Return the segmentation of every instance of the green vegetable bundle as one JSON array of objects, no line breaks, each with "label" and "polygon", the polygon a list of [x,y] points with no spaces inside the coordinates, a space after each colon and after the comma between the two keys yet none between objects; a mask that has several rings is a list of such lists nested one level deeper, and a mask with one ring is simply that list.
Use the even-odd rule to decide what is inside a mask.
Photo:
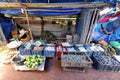
[{"label": "green vegetable bundle", "polygon": [[41,37],[41,40],[54,41],[57,39],[55,35],[52,34],[52,33],[48,31],[44,31],[41,35],[40,39]]},{"label": "green vegetable bundle", "polygon": [[27,55],[26,60],[24,63],[27,67],[32,68],[36,68],[43,63],[44,59],[43,61],[43,56],[39,55],[30,55],[32,56],[28,56]]}]

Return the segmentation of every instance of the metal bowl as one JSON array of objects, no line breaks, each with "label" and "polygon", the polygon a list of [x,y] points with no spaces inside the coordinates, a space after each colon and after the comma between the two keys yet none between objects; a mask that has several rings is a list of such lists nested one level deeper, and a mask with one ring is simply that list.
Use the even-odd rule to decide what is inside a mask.
[{"label": "metal bowl", "polygon": [[13,62],[17,65],[24,65],[25,57],[23,56],[17,55],[19,56],[17,56],[13,58]]}]

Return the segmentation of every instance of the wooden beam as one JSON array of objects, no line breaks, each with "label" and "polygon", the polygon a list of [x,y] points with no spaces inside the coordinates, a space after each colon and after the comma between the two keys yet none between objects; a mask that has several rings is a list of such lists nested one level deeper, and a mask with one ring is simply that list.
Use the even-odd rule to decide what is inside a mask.
[{"label": "wooden beam", "polygon": [[26,6],[28,6],[26,7],[30,9],[33,8],[43,8],[56,7],[60,7],[73,8],[84,7],[85,8],[96,7],[100,7],[107,6],[107,4],[105,3],[94,3],[96,2],[92,3],[81,3],[83,2],[79,3],[20,3],[22,4],[18,3],[9,3],[1,2],[0,4],[0,8],[7,9],[18,9],[22,7],[23,5]]}]

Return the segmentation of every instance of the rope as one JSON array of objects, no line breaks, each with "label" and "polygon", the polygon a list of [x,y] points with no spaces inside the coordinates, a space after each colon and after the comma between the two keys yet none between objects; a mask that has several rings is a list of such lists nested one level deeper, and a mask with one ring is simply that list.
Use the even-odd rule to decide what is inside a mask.
[{"label": "rope", "polygon": [[20,3],[20,4],[24,11],[26,16],[27,22],[27,23],[29,30],[32,41],[33,43],[33,38],[32,34],[31,29],[29,18],[27,11],[27,6]]}]

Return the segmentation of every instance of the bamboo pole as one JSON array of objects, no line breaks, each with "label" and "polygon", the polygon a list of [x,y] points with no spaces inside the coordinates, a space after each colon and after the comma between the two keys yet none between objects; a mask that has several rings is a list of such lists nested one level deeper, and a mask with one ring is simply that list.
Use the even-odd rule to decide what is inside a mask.
[{"label": "bamboo pole", "polygon": [[41,32],[41,33],[44,32],[44,21],[42,16],[41,18],[41,22],[42,20],[41,27],[42,25]]},{"label": "bamboo pole", "polygon": [[[76,17],[70,18],[64,18],[58,17],[60,18],[54,17],[50,18],[52,17],[44,17],[43,15],[45,21],[46,20],[56,20],[54,21],[59,20],[76,20]],[[14,16],[13,14],[12,18],[25,18],[25,16],[15,16],[17,15]],[[42,20],[38,17],[40,16],[28,16],[30,17],[34,17],[35,19],[39,19]]]},{"label": "bamboo pole", "polygon": [[101,2],[97,3],[87,3],[89,2],[85,3],[81,3],[83,2],[77,3],[20,3],[22,4],[17,3],[13,3],[1,2],[0,4],[0,8],[2,8],[6,9],[4,8],[9,9],[18,9],[22,7],[21,4],[24,5],[26,5],[29,9],[32,8],[30,9],[37,8],[44,8],[57,7],[71,8],[74,8],[83,7],[81,8],[85,7],[83,8],[97,7],[101,7],[108,6],[108,4],[106,3],[101,3],[103,2],[99,3]]},{"label": "bamboo pole", "polygon": [[26,17],[29,30],[32,41],[33,43],[33,38],[31,30],[30,22],[29,21],[29,17],[27,11],[25,7],[23,7],[25,12]]}]

